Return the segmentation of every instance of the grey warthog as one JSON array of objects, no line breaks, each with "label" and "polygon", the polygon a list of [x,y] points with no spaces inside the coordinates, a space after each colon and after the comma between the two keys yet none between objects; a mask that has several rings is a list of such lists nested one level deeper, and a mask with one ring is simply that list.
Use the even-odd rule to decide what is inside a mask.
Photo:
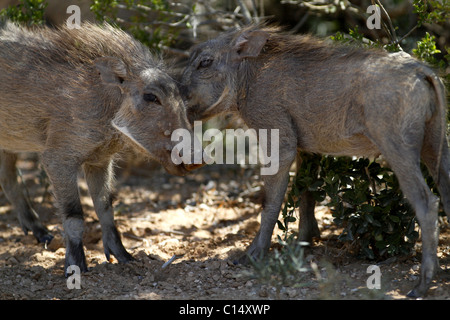
[{"label": "grey warthog", "polygon": [[82,243],[83,227],[83,212],[78,192],[77,173],[82,167],[102,230],[102,236],[105,254],[108,260],[112,253],[120,263],[129,261],[133,258],[124,248],[114,223],[111,192],[113,180],[113,156],[127,145],[132,146],[161,163],[170,174],[183,175],[192,167],[184,164],[176,165],[171,161],[171,152],[175,143],[171,141],[171,132],[178,128],[191,129],[186,116],[186,111],[175,82],[166,72],[162,62],[153,57],[147,48],[122,31],[108,25],[100,26],[85,24],[79,29],[70,30],[64,27],[57,29],[42,28],[26,29],[5,21],[0,30],[0,182],[4,192],[17,211],[21,227],[26,232],[30,230],[39,241],[47,242],[53,239],[28,203],[18,185],[15,165],[17,152],[37,152],[53,186],[57,208],[63,219],[66,245],[65,271],[69,265],[78,265],[82,271],[88,270]]},{"label": "grey warthog", "polygon": [[[429,189],[422,175],[419,164],[421,159],[428,167],[438,185],[445,212],[450,217],[449,153],[445,134],[446,108],[444,88],[437,76],[427,67],[404,53],[389,54],[381,50],[369,50],[334,44],[330,44],[310,36],[288,35],[268,27],[249,26],[240,30],[225,33],[214,39],[198,45],[192,49],[189,63],[182,76],[183,92],[188,102],[188,115],[191,119],[206,118],[225,112],[238,112],[248,126],[257,129],[279,129],[279,171],[274,175],[264,176],[265,196],[260,229],[246,253],[255,259],[268,250],[289,180],[289,169],[296,156],[297,150],[339,156],[345,155],[372,156],[383,154],[397,176],[404,194],[414,207],[422,232],[423,253],[420,283],[410,292],[410,296],[421,296],[426,292],[438,267],[437,252],[438,237],[437,220],[438,200]],[[315,226],[314,217],[310,215],[302,224]]]}]

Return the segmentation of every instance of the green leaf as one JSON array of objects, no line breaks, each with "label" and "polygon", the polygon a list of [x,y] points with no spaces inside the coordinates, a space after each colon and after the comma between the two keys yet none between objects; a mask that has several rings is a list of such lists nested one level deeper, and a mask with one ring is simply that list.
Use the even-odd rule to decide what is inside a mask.
[{"label": "green leaf", "polygon": [[286,229],[282,222],[279,220],[277,220],[277,225],[280,230],[285,231],[286,231]]},{"label": "green leaf", "polygon": [[286,223],[296,222],[297,219],[293,216],[289,216],[284,219]]},{"label": "green leaf", "polygon": [[389,219],[393,221],[394,222],[398,223],[400,222],[400,218],[394,215],[389,215]]}]

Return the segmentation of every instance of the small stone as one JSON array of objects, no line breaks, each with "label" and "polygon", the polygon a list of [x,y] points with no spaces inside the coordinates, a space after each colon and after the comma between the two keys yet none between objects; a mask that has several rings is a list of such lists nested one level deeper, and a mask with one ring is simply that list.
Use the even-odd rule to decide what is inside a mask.
[{"label": "small stone", "polygon": [[298,294],[297,290],[293,288],[288,288],[290,289],[286,289],[288,290],[286,291],[289,298],[293,298],[297,296]]},{"label": "small stone", "polygon": [[268,295],[268,292],[266,288],[261,288],[258,293],[259,296],[264,298],[268,297],[269,293]]}]

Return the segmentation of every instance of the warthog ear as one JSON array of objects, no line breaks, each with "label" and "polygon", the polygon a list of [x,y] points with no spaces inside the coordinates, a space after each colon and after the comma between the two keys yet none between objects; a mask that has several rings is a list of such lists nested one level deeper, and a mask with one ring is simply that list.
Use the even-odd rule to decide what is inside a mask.
[{"label": "warthog ear", "polygon": [[118,58],[112,57],[103,57],[95,60],[94,63],[99,73],[102,80],[105,84],[118,85],[122,84],[126,77],[127,73],[126,67],[123,61]]},{"label": "warthog ear", "polygon": [[257,30],[255,31],[248,31],[241,34],[236,41],[235,45],[233,47],[236,53],[236,59],[240,60],[251,57],[257,57],[260,53],[267,40],[270,34],[264,31]]}]

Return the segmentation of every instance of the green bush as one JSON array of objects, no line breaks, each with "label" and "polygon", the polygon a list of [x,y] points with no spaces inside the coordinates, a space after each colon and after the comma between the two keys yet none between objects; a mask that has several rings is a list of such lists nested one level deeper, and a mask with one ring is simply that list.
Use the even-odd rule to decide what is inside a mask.
[{"label": "green bush", "polygon": [[44,0],[21,0],[17,6],[10,6],[0,11],[0,16],[5,17],[13,21],[29,25],[40,25],[44,24],[44,11],[47,6],[47,2]]},{"label": "green bush", "polygon": [[337,158],[303,154],[306,159],[302,164],[294,181],[286,203],[283,209],[283,222],[279,221],[279,227],[286,232],[288,231],[287,223],[295,221],[294,213],[299,204],[299,194],[310,191],[318,202],[328,199],[326,205],[330,207],[335,223],[344,229],[337,239],[351,243],[351,248],[363,256],[370,259],[380,259],[399,254],[408,254],[419,236],[415,228],[415,219],[414,212],[402,195],[397,179],[390,169],[383,167],[375,161],[371,162],[367,159],[361,159],[353,160],[347,157]]},{"label": "green bush", "polygon": [[[90,10],[95,14],[97,21],[105,21],[117,25],[121,28],[129,32],[138,40],[145,44],[153,50],[159,52],[163,46],[168,46],[172,44],[177,34],[177,29],[171,26],[171,20],[176,13],[172,12],[169,1],[165,0],[124,0],[120,1],[114,0],[93,0]],[[119,7],[132,13],[126,21],[118,17],[117,12]]]},{"label": "green bush", "polygon": [[[94,14],[98,22],[106,21],[123,29],[131,33],[137,39],[148,46],[154,51],[159,52],[162,47],[171,45],[176,37],[178,32],[171,24],[173,17],[178,15],[172,12],[169,1],[165,0],[93,0],[90,9]],[[15,6],[10,6],[0,11],[0,16],[5,17],[12,21],[28,25],[42,25],[45,23],[44,16],[44,11],[47,6],[47,0],[22,0]],[[127,21],[118,17],[118,8],[128,10]]]}]

